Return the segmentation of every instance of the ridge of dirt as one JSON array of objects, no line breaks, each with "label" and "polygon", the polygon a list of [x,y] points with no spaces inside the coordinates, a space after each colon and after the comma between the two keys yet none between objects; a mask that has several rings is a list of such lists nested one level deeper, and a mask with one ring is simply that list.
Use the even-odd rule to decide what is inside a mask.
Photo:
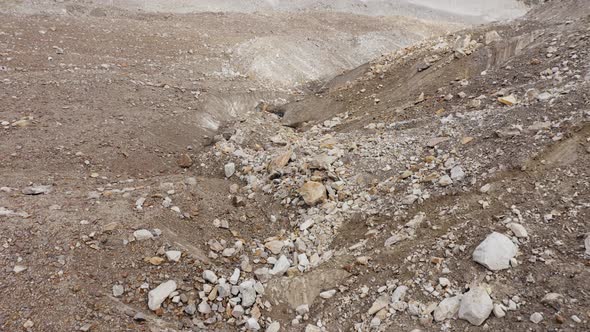
[{"label": "ridge of dirt", "polygon": [[[587,331],[590,327],[590,9],[583,0],[549,1],[520,19],[460,30],[391,52],[327,82],[305,82],[314,90],[273,88],[236,69],[234,61],[252,61],[254,54],[240,58],[231,45],[251,45],[264,38],[272,39],[296,25],[308,33],[323,25],[359,24],[350,33],[371,34],[377,24],[389,24],[392,31],[399,26],[385,19],[362,23],[359,16],[279,14],[275,16],[208,13],[177,16],[104,12],[85,16],[90,2],[79,2],[80,15],[68,18],[50,15],[16,16],[0,13],[0,95],[4,106],[0,113],[0,230],[0,330],[13,331],[430,331]],[[473,258],[484,239],[497,232],[505,242],[488,247],[484,260],[494,259],[501,269]],[[284,54],[296,53],[300,39]]]}]

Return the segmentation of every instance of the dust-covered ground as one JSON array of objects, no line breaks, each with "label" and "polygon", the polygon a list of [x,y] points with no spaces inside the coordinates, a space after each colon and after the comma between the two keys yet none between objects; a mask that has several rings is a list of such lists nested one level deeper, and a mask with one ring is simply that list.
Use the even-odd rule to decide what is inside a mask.
[{"label": "dust-covered ground", "polygon": [[590,327],[590,167],[590,5],[584,0],[554,1],[535,8],[521,19],[472,27],[467,25],[520,16],[529,8],[517,1],[486,2],[380,1],[294,2],[11,1],[2,0],[0,18],[0,264],[0,331],[478,331],[587,331]]}]

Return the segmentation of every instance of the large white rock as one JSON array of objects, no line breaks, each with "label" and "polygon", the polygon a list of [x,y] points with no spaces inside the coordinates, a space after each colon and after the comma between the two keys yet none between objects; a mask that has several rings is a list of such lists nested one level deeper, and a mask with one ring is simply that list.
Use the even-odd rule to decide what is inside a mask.
[{"label": "large white rock", "polygon": [[252,317],[248,318],[246,321],[245,327],[246,325],[247,330],[252,331],[256,331],[260,330],[261,327],[260,326],[256,319]]},{"label": "large white rock", "polygon": [[214,272],[210,270],[205,270],[202,275],[203,279],[204,279],[208,282],[212,283],[213,284],[217,282],[218,278]]},{"label": "large white rock", "polygon": [[489,234],[484,241],[480,243],[473,253],[473,260],[493,271],[496,271],[509,268],[510,266],[510,260],[515,257],[518,249],[516,245],[506,236],[500,233],[494,232]]},{"label": "large white rock", "polygon": [[482,287],[474,287],[468,292],[463,295],[459,309],[459,318],[467,321],[474,325],[479,326],[489,317],[493,309],[493,302],[486,290]]},{"label": "large white rock", "polygon": [[375,300],[371,307],[370,307],[368,311],[368,315],[372,315],[385,308],[389,305],[389,297],[387,294],[383,294]]},{"label": "large white rock", "polygon": [[155,310],[159,309],[164,300],[173,292],[176,290],[177,286],[176,282],[172,279],[161,284],[157,287],[148,293],[148,306],[150,310]]},{"label": "large white rock", "polygon": [[279,240],[272,240],[274,241],[270,241],[265,244],[265,247],[269,250],[275,255],[280,254],[281,251],[284,245],[284,242]]},{"label": "large white rock", "polygon": [[176,262],[180,261],[180,259],[182,255],[181,251],[171,250],[165,252],[167,259],[171,261]]},{"label": "large white rock", "polygon": [[270,272],[271,275],[278,275],[280,276],[287,272],[290,266],[290,261],[285,257],[287,256],[281,255],[277,261],[275,263],[272,270]]},{"label": "large white rock", "polygon": [[518,223],[508,223],[506,226],[513,232],[516,237],[521,238],[526,238],[528,237],[528,233],[524,226]]},{"label": "large white rock", "polygon": [[462,297],[462,295],[459,295],[451,297],[445,299],[438,305],[434,311],[434,319],[438,322],[453,318],[459,310],[460,305]]},{"label": "large white rock", "polygon": [[153,234],[148,230],[144,229],[140,229],[138,230],[137,230],[133,233],[134,237],[137,241],[141,241],[151,239],[153,238]]},{"label": "large white rock", "polygon": [[588,234],[585,239],[585,254],[590,257],[590,234]]},{"label": "large white rock", "polygon": [[394,291],[391,298],[391,302],[394,303],[398,302],[403,301],[408,290],[408,287],[404,285],[399,285]]},{"label": "large white rock", "polygon": [[267,326],[265,332],[279,332],[280,328],[280,323],[276,321]]},{"label": "large white rock", "polygon": [[246,308],[247,308],[253,305],[256,301],[256,291],[254,287],[255,285],[255,281],[253,280],[248,280],[243,282],[239,285],[239,289],[241,296],[241,305]]}]

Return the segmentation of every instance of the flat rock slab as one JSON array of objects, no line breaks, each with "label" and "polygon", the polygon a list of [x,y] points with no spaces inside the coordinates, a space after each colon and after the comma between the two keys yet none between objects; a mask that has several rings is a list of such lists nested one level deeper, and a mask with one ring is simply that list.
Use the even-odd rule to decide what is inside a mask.
[{"label": "flat rock slab", "polygon": [[290,278],[286,277],[271,280],[268,284],[266,289],[268,293],[271,303],[278,302],[286,303],[290,308],[294,310],[301,305],[306,304],[311,305],[316,298],[323,290],[334,288],[344,279],[351,275],[343,269],[318,269],[301,276]]}]

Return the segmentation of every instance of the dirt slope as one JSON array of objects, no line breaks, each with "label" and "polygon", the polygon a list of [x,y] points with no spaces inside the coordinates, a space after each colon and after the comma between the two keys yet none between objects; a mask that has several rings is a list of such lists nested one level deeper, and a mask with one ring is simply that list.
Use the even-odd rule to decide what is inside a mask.
[{"label": "dirt slope", "polygon": [[[585,331],[590,329],[590,209],[590,61],[590,8],[584,0],[545,3],[521,19],[462,30],[395,51],[326,82],[305,82],[306,88],[274,84],[237,69],[252,68],[269,41],[284,48],[278,53],[300,57],[300,49],[283,41],[309,41],[289,37],[294,25],[310,37],[323,25],[335,27],[334,36],[347,32],[356,37],[400,31],[399,22],[384,17],[373,20],[354,14],[281,14],[205,13],[186,15],[134,13],[84,2],[68,6],[69,16],[2,14],[0,32],[1,125],[0,138],[0,261],[5,268],[0,275],[0,331],[436,331]],[[493,231],[502,234],[500,245],[492,245],[478,264],[472,256],[475,250]],[[422,31],[414,40],[439,31],[429,23],[411,21]],[[477,311],[469,300],[476,293],[485,307]],[[360,60],[337,56],[347,67]],[[500,249],[505,255],[489,265]],[[326,53],[319,52],[318,63],[326,60]],[[318,36],[325,43],[332,37]]]}]

